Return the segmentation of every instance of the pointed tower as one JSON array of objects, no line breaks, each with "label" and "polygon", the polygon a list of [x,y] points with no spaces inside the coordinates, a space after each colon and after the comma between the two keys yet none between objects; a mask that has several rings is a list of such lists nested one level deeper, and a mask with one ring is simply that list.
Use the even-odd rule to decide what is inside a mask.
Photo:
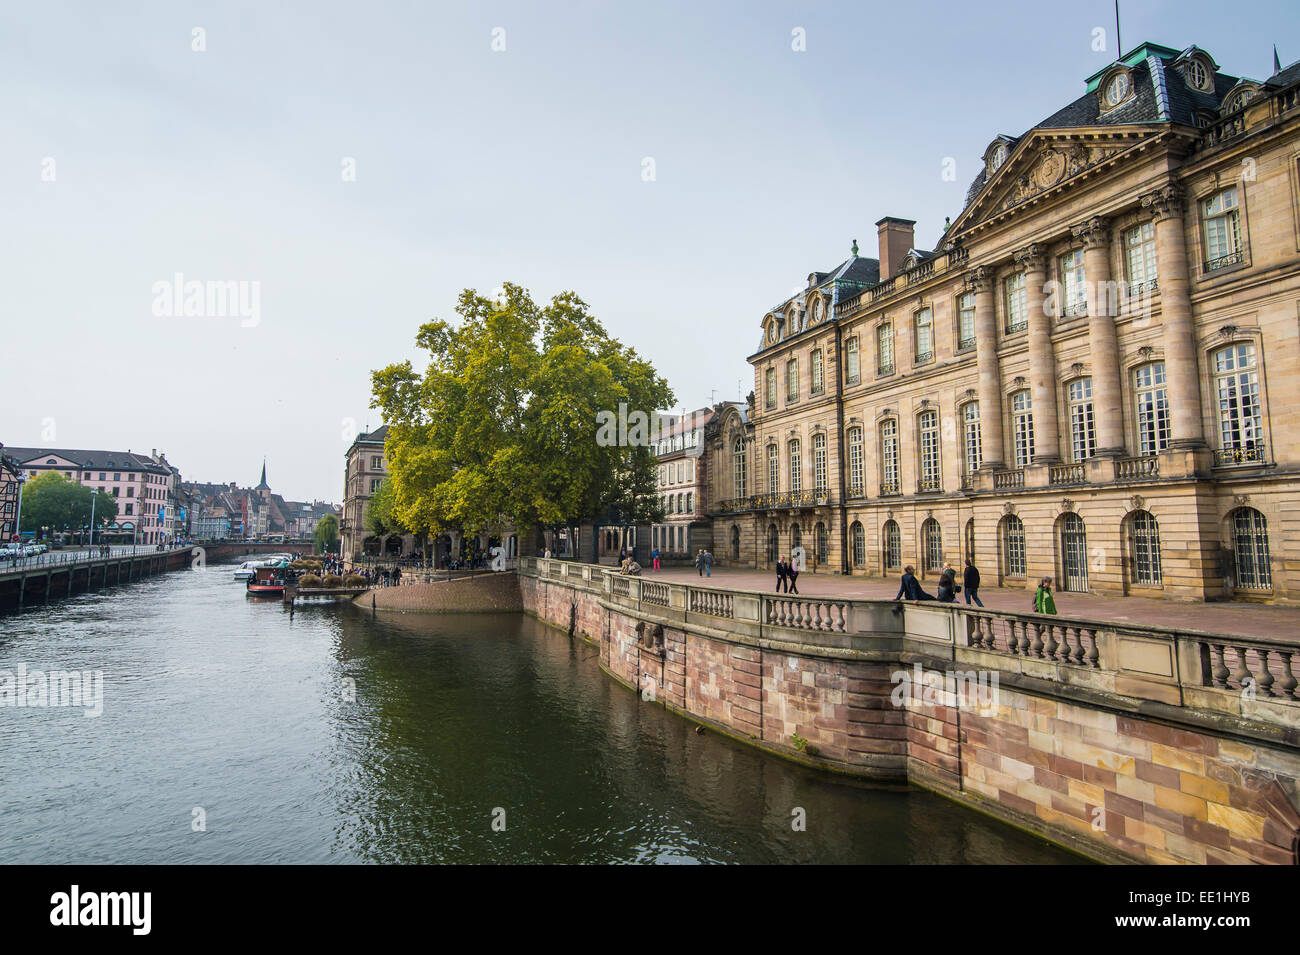
[{"label": "pointed tower", "polygon": [[264,459],[260,482],[255,489],[262,498],[268,498],[271,490],[267,482],[266,471],[266,460]]}]

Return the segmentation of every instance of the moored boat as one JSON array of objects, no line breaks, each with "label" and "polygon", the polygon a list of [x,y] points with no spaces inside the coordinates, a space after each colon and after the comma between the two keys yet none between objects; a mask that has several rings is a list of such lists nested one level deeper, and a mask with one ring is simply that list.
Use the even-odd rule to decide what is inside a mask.
[{"label": "moored boat", "polygon": [[248,580],[246,585],[247,591],[250,595],[258,595],[279,596],[283,595],[285,588],[285,569],[282,564],[276,566],[256,568],[254,576]]}]

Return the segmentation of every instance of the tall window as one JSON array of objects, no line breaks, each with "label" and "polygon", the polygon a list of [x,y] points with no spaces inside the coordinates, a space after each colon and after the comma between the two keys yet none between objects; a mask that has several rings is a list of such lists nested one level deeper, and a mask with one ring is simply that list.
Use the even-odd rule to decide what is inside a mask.
[{"label": "tall window", "polygon": [[901,536],[898,523],[891,519],[886,521],[882,529],[883,545],[883,560],[886,569],[898,568],[902,566]]},{"label": "tall window", "polygon": [[775,525],[769,525],[768,531],[767,552],[767,558],[769,562],[774,563],[780,558],[778,530]]},{"label": "tall window", "polygon": [[1009,577],[1024,577],[1026,573],[1025,542],[1024,526],[1020,518],[1015,515],[1007,515],[1003,521],[1003,542],[1005,575]]},{"label": "tall window", "polygon": [[881,495],[899,494],[899,455],[897,422],[891,419],[882,424],[880,430],[881,486]]},{"label": "tall window", "polygon": [[846,364],[846,383],[851,385],[860,382],[859,351],[857,337],[851,337],[845,342]]},{"label": "tall window", "polygon": [[1025,467],[1032,463],[1034,455],[1034,437],[1031,393],[1027,390],[1022,390],[1012,395],[1012,415],[1015,461],[1017,467]]},{"label": "tall window", "polygon": [[1136,420],[1139,455],[1145,456],[1154,455],[1168,448],[1170,436],[1170,419],[1166,387],[1164,362],[1156,362],[1138,368],[1135,373]]},{"label": "tall window", "polygon": [[877,327],[878,367],[878,374],[883,375],[892,374],[894,370],[894,361],[892,324],[886,323]]},{"label": "tall window", "polygon": [[918,417],[918,433],[920,453],[920,475],[919,491],[935,491],[941,488],[939,433],[938,415],[937,411],[925,411]]},{"label": "tall window", "polygon": [[824,390],[823,361],[823,354],[822,349],[818,348],[813,350],[810,357],[811,373],[811,393],[814,395],[821,394]]},{"label": "tall window", "polygon": [[799,439],[793,439],[788,444],[789,465],[790,469],[789,486],[790,491],[797,494],[802,490],[801,450]]},{"label": "tall window", "polygon": [[1233,540],[1236,569],[1236,587],[1248,590],[1272,590],[1271,569],[1266,518],[1258,511],[1247,506],[1233,511]]},{"label": "tall window", "polygon": [[1205,247],[1205,270],[1210,271],[1241,262],[1241,237],[1237,189],[1233,186],[1202,202],[1202,212]]},{"label": "tall window", "polygon": [[744,437],[736,437],[733,443],[733,470],[735,497],[744,499],[747,495],[747,459]]},{"label": "tall window", "polygon": [[1005,281],[1006,319],[1006,332],[1011,333],[1027,328],[1028,322],[1027,316],[1026,275],[1022,272],[1008,277]]},{"label": "tall window", "polygon": [[849,490],[850,496],[861,496],[864,492],[863,451],[862,429],[858,427],[849,428],[848,437],[849,467]]},{"label": "tall window", "polygon": [[975,295],[971,291],[960,296],[958,300],[958,350],[975,347]]},{"label": "tall window", "polygon": [[1135,585],[1158,586],[1162,583],[1161,561],[1158,522],[1148,511],[1138,510],[1133,513],[1130,519],[1130,548],[1132,560],[1131,580]]},{"label": "tall window", "polygon": [[850,539],[853,567],[857,569],[864,569],[866,564],[865,532],[860,522],[855,521],[850,528]]},{"label": "tall window", "polygon": [[933,328],[932,311],[928,308],[924,308],[915,314],[915,343],[916,347],[915,358],[917,363],[929,362],[934,356]]},{"label": "tall window", "polygon": [[980,407],[978,401],[972,401],[962,406],[963,434],[963,441],[965,473],[971,475],[982,466],[982,444],[980,422]]},{"label": "tall window", "polygon": [[829,547],[829,537],[826,525],[822,522],[818,522],[815,529],[815,558],[818,564],[823,564],[828,561]]},{"label": "tall window", "polygon": [[768,445],[768,494],[773,495],[779,494],[779,451],[775,443]]},{"label": "tall window", "polygon": [[731,529],[731,555],[733,561],[740,561],[740,531],[738,526],[733,525]]},{"label": "tall window", "polygon": [[929,518],[922,524],[922,533],[924,548],[926,571],[940,571],[943,567],[943,549],[941,528],[937,520]]},{"label": "tall window", "polygon": [[813,436],[814,470],[814,489],[819,493],[824,493],[827,489],[827,458],[826,437],[824,433],[818,432]]},{"label": "tall window", "polygon": [[1059,265],[1061,284],[1061,299],[1060,316],[1064,318],[1087,314],[1085,288],[1084,253],[1079,249],[1069,252],[1060,258]]},{"label": "tall window", "polygon": [[1148,221],[1126,231],[1123,239],[1130,295],[1136,295],[1148,288],[1154,288],[1158,275],[1153,222]]},{"label": "tall window", "polygon": [[768,410],[775,409],[777,405],[777,389],[776,372],[774,368],[769,368],[766,370],[765,389],[765,405]]},{"label": "tall window", "polygon": [[787,362],[787,402],[792,402],[798,399],[799,389],[798,364],[797,359],[793,358]]},{"label": "tall window", "polygon": [[1095,455],[1096,449],[1094,410],[1091,378],[1081,378],[1070,383],[1068,387],[1068,398],[1071,433],[1071,446],[1074,461],[1083,461]]},{"label": "tall window", "polygon": [[1221,349],[1214,354],[1214,363],[1219,410],[1220,463],[1234,463],[1263,460],[1262,424],[1255,347],[1252,343],[1239,343]]}]

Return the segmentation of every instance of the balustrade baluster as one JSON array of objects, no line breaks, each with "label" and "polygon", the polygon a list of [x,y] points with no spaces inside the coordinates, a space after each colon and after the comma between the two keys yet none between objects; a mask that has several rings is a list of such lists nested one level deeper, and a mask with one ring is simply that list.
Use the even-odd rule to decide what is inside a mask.
[{"label": "balustrade baluster", "polygon": [[1271,689],[1275,681],[1270,669],[1268,661],[1268,649],[1257,648],[1256,652],[1258,657],[1261,672],[1256,682],[1265,697],[1274,697],[1278,695]]},{"label": "balustrade baluster", "polygon": [[1037,623],[1034,628],[1034,634],[1033,639],[1028,649],[1029,655],[1035,658],[1041,658],[1044,645],[1044,641],[1042,638],[1043,632],[1046,628],[1050,633],[1050,627],[1045,626]]},{"label": "balustrade baluster", "polygon": [[1246,680],[1253,680],[1253,676],[1246,664],[1246,652],[1245,648],[1238,646],[1231,646],[1236,656],[1237,669],[1232,673],[1232,678],[1236,680],[1238,688],[1246,686]]},{"label": "balustrade baluster", "polygon": [[[1094,668],[1099,668],[1099,651],[1096,638],[1096,631],[1092,630],[1087,630],[1088,648],[1086,655],[1086,662],[1089,667]],[[1081,634],[1085,632],[1080,627],[1080,629]]]},{"label": "balustrade baluster", "polygon": [[1058,629],[1054,626],[1047,627],[1047,638],[1042,648],[1041,657],[1049,661],[1054,659],[1057,642],[1056,634]]},{"label": "balustrade baluster", "polygon": [[1213,686],[1220,688],[1229,688],[1230,671],[1226,665],[1226,646],[1222,644],[1210,644],[1211,651],[1214,662],[1212,673]]},{"label": "balustrade baluster", "polygon": [[1278,684],[1282,696],[1292,699],[1297,699],[1297,680],[1292,670],[1292,651],[1286,650],[1273,651],[1279,654],[1282,661],[1283,678]]}]

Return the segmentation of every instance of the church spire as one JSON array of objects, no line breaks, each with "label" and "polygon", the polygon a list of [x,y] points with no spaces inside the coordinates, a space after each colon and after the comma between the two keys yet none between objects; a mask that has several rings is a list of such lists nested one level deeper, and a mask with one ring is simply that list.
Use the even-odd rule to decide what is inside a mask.
[{"label": "church spire", "polygon": [[264,459],[260,482],[256,489],[257,490],[270,490],[269,484],[267,483],[266,468],[266,460],[264,456]]}]

